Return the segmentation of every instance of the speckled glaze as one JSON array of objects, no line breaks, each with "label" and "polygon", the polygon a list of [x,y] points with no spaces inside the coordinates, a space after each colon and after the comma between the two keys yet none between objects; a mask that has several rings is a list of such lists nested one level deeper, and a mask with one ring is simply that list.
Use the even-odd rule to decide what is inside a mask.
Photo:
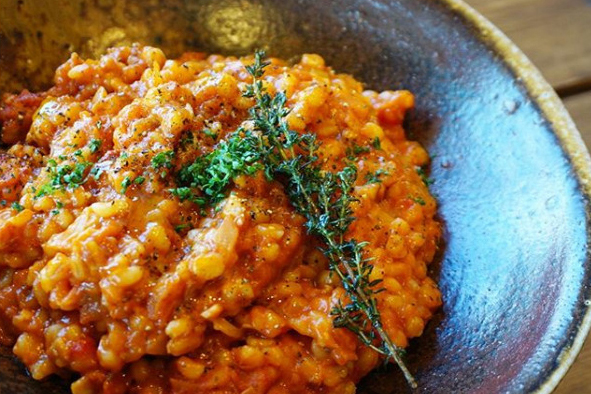
[{"label": "speckled glaze", "polygon": [[[579,135],[557,96],[521,52],[499,30],[458,0],[353,0],[329,1],[307,0],[181,0],[142,5],[149,16],[160,7],[177,22],[167,27],[182,33],[183,41],[175,41],[156,26],[151,29],[127,29],[124,21],[108,17],[98,21],[105,31],[125,31],[109,45],[138,40],[172,50],[194,49],[240,55],[258,48],[268,48],[273,55],[291,59],[304,52],[318,52],[338,71],[351,73],[374,89],[405,88],[415,92],[418,106],[408,121],[409,134],[424,143],[433,157],[431,172],[445,230],[445,240],[435,269],[444,297],[444,308],[428,326],[424,336],[413,342],[408,352],[408,365],[419,381],[420,393],[550,393],[576,357],[590,326],[591,268],[588,247],[590,236],[589,201],[590,159]],[[0,6],[0,81],[7,81],[0,91],[28,85],[42,86],[45,81],[33,78],[30,70],[20,73],[13,59],[23,41],[35,39],[37,31],[61,31],[52,11],[41,17],[44,7],[31,8],[25,14],[15,6],[4,4]],[[9,355],[0,357],[0,394],[66,393],[68,385],[58,379],[43,383],[30,381]],[[83,23],[33,44],[53,56],[39,67],[56,67],[70,49],[91,53],[100,48],[101,36],[91,44]],[[375,372],[360,384],[359,393],[410,393],[396,368]],[[118,1],[99,1],[101,8],[114,7]],[[90,15],[93,2],[87,2],[83,15]],[[41,23],[25,24],[17,18],[30,18]],[[148,18],[137,23],[151,24]],[[137,3],[129,12],[137,12]]]}]

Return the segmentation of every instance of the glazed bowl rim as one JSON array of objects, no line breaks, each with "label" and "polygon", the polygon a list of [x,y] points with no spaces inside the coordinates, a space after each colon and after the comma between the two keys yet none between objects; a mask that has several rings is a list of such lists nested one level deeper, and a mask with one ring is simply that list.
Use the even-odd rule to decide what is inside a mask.
[{"label": "glazed bowl rim", "polygon": [[[439,0],[451,11],[462,18],[467,27],[473,28],[478,40],[484,44],[510,71],[525,89],[527,93],[550,126],[572,167],[574,176],[578,182],[579,189],[585,199],[586,211],[589,217],[589,201],[591,201],[591,158],[588,150],[576,126],[561,100],[553,88],[544,78],[542,74],[526,55],[496,26],[472,7],[462,0]],[[550,371],[549,375],[541,379],[542,383],[533,393],[540,394],[549,394],[555,389],[571,367],[580,351],[591,328],[591,304],[588,299],[585,303],[585,310],[576,330],[576,334],[572,341],[561,349],[557,362],[557,366]],[[589,261],[590,252],[588,248],[586,262]],[[589,240],[589,226],[587,225],[587,239]]]}]

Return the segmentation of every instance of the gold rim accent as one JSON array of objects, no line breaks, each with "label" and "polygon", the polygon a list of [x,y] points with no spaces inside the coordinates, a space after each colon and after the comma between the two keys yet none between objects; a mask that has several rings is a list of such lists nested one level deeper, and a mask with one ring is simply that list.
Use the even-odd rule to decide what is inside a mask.
[{"label": "gold rim accent", "polygon": [[[534,102],[538,105],[545,118],[550,124],[562,147],[572,164],[582,192],[587,201],[591,201],[591,158],[578,130],[559,97],[551,86],[543,77],[541,73],[518,47],[498,28],[491,22],[462,0],[441,0],[453,11],[461,15],[478,30],[481,40],[495,52],[501,54],[501,60],[511,71],[515,75],[521,78],[521,82]],[[571,367],[580,351],[591,328],[591,308],[587,307],[577,333],[571,345],[563,348],[558,358],[558,365],[534,392],[536,394],[549,394],[555,389]]]}]

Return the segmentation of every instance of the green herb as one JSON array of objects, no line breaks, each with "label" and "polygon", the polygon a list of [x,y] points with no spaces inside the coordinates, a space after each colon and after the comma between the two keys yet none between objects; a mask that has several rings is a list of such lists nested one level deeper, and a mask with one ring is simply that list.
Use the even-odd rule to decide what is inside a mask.
[{"label": "green herb", "polygon": [[421,179],[426,186],[429,186],[434,183],[434,182],[435,181],[428,177],[425,171],[422,167],[417,167],[417,169],[416,170]]},{"label": "green herb", "polygon": [[184,224],[180,224],[176,226],[174,228],[177,233],[179,233],[183,231],[184,229],[192,227],[190,226],[192,225],[185,223]]},{"label": "green herb", "polygon": [[84,183],[84,173],[86,169],[91,163],[76,163],[73,167],[69,165],[58,166],[53,178],[52,183],[64,185],[71,188],[75,188],[79,186]]},{"label": "green herb", "polygon": [[151,160],[152,167],[155,169],[158,169],[162,167],[171,168],[172,168],[172,162],[171,162],[174,156],[174,151],[167,151],[163,152],[160,152],[154,156]]},{"label": "green herb", "polygon": [[50,195],[54,192],[56,188],[50,183],[49,183],[42,185],[40,188],[35,190],[35,197],[41,197],[46,195]]},{"label": "green herb", "polygon": [[125,194],[128,188],[132,183],[132,181],[130,177],[128,176],[127,175],[121,183],[121,189],[120,193],[123,194]]},{"label": "green herb", "polygon": [[81,157],[83,153],[82,154],[82,150],[77,150],[72,154],[77,157]]},{"label": "green herb", "polygon": [[381,176],[390,174],[387,171],[380,169],[375,172],[370,172],[366,173],[365,178],[367,184],[377,183],[381,183],[382,181],[380,178]]},{"label": "green herb", "polygon": [[193,145],[194,141],[194,136],[193,131],[188,131],[184,133],[180,141],[181,146],[184,147],[187,145]]},{"label": "green herb", "polygon": [[[267,179],[281,182],[295,210],[306,219],[308,233],[317,237],[323,245],[321,250],[328,259],[331,271],[339,277],[350,301],[346,303],[340,302],[331,310],[335,327],[347,328],[357,335],[361,342],[397,363],[410,385],[416,388],[416,383],[401,358],[402,350],[395,345],[384,330],[377,305],[376,294],[383,290],[378,287],[380,281],[370,279],[373,266],[363,250],[366,243],[346,238],[345,234],[353,220],[351,203],[355,201],[352,192],[357,176],[357,168],[350,162],[340,171],[334,173],[322,170],[316,154],[318,145],[314,134],[299,134],[289,129],[285,120],[287,113],[285,93],[279,93],[272,97],[264,90],[261,78],[268,63],[263,60],[264,52],[256,52],[254,65],[245,67],[254,80],[247,88],[243,96],[255,99],[255,104],[249,111],[254,130],[239,129],[222,142],[209,154],[198,158],[191,164],[181,169],[177,175],[177,182],[180,187],[170,191],[182,199],[202,198],[202,204],[215,204],[224,198],[232,179],[239,175],[251,175],[262,169]],[[356,154],[369,152],[369,148],[354,145],[350,153]]]},{"label": "green herb", "polygon": [[423,206],[427,204],[426,203],[425,200],[421,197],[420,196],[416,196],[412,197],[411,195],[411,200]]},{"label": "green herb", "polygon": [[104,171],[101,167],[95,166],[90,171],[90,175],[91,175],[97,180],[99,179],[101,175]]},{"label": "green herb", "polygon": [[18,212],[20,212],[24,210],[24,207],[20,204],[17,202],[13,202],[10,207]]},{"label": "green herb", "polygon": [[379,138],[380,137],[375,137],[372,142],[372,146],[377,150],[381,149],[381,142]]},{"label": "green herb", "polygon": [[263,167],[259,162],[260,155],[253,144],[257,143],[249,132],[239,129],[232,137],[219,143],[216,149],[207,155],[197,157],[194,162],[183,167],[177,174],[177,184],[181,187],[170,191],[182,200],[188,199],[203,206],[217,203],[225,198],[227,187],[236,176],[243,174],[252,175]]},{"label": "green herb", "polygon": [[129,156],[129,154],[128,153],[124,151],[125,152],[121,152],[119,158],[125,160],[123,159],[127,159]]},{"label": "green herb", "polygon": [[145,179],[145,177],[143,176],[139,176],[134,179],[134,184],[140,185],[144,183]]},{"label": "green herb", "polygon": [[65,206],[64,205],[61,201],[57,201],[56,203],[56,207],[57,209],[61,209]]},{"label": "green herb", "polygon": [[7,205],[7,201],[3,199],[0,201],[0,206],[4,206],[3,207]]},{"label": "green herb", "polygon": [[89,144],[89,149],[91,153],[95,153],[98,152],[102,144],[102,141],[98,139],[92,139]]},{"label": "green herb", "polygon": [[[172,161],[174,157],[174,151],[163,151],[165,152],[160,152],[153,157],[152,156],[151,163],[152,167],[157,170],[161,168],[172,169],[173,167]],[[160,174],[160,178],[165,178],[169,172],[167,170],[163,170]]]},{"label": "green herb", "polygon": [[369,147],[361,146],[355,143],[353,143],[353,145],[349,147],[347,147],[346,151],[346,155],[349,160],[352,160],[357,156],[361,154],[367,153],[371,150],[370,149]]},{"label": "green herb", "polygon": [[207,136],[216,141],[218,137],[218,134],[214,132],[207,128],[205,128],[204,130],[203,128],[203,133]]},{"label": "green herb", "polygon": [[49,159],[47,170],[50,174],[50,179],[49,183],[43,185],[38,189],[36,191],[35,197],[39,197],[52,194],[56,190],[67,188],[74,189],[85,183],[85,170],[93,164],[87,163],[64,164],[58,165],[54,159]]}]

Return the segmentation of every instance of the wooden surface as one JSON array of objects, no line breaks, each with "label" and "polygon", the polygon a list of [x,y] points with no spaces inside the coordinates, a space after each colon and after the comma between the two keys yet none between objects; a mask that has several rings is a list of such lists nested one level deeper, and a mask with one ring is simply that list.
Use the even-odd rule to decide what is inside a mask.
[{"label": "wooden surface", "polygon": [[[507,34],[525,53],[540,70],[560,95],[576,124],[588,148],[591,148],[591,0],[465,0]],[[591,338],[589,338],[573,366],[558,387],[554,394],[591,394]]]}]

